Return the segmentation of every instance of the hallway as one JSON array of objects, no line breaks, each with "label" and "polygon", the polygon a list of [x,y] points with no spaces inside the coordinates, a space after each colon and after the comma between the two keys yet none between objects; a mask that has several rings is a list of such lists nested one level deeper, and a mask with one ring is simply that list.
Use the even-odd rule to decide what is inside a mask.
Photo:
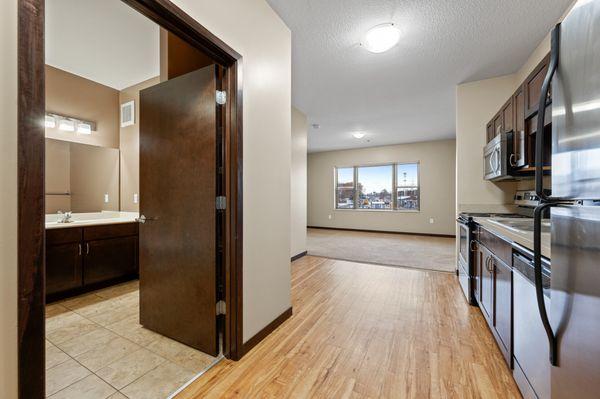
[{"label": "hallway", "polygon": [[361,398],[365,397],[406,398],[448,397],[465,398],[519,398],[520,394],[479,310],[467,305],[453,274],[369,265],[307,256],[292,263],[292,292],[293,316],[249,353],[240,362],[223,361],[181,393],[177,399],[245,397],[286,397]]}]

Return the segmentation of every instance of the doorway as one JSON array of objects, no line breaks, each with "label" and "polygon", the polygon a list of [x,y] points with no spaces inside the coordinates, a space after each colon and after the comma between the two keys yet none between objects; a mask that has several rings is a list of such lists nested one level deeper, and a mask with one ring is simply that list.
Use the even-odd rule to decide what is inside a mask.
[{"label": "doorway", "polygon": [[[23,398],[43,397],[45,378],[45,351],[44,326],[46,290],[46,257],[45,204],[44,156],[46,148],[44,128],[45,110],[44,0],[19,0],[19,222],[19,395]],[[224,313],[215,320],[214,331],[219,323],[222,327],[222,351],[225,356],[235,360],[241,356],[242,306],[242,251],[242,184],[241,73],[241,56],[231,49],[171,3],[159,1],[124,0],[124,2],[189,44],[200,50],[220,66],[212,70],[215,83],[226,95],[227,100],[220,112],[215,112],[215,129],[222,138],[223,146],[214,144],[213,158],[223,157],[222,171],[214,179],[215,190],[219,189],[221,209],[215,216],[214,225],[222,239],[215,237],[213,243],[216,261],[223,267],[212,271],[221,278],[221,284],[214,284],[214,302],[223,301],[225,305],[213,303],[212,312]],[[219,340],[215,334],[209,352],[218,351]],[[142,229],[156,221],[152,215],[146,215],[146,221]],[[71,247],[88,253],[88,247],[77,244]],[[119,285],[125,294],[132,287]],[[212,198],[213,211],[216,199]],[[142,207],[144,195],[142,190]],[[167,320],[166,325],[173,324]],[[204,306],[208,309],[208,301]]]}]

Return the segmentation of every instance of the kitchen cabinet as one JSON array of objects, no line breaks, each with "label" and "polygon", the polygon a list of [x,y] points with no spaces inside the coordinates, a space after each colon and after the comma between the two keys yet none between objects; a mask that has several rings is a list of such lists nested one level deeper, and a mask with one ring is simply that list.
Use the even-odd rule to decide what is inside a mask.
[{"label": "kitchen cabinet", "polygon": [[486,134],[487,138],[486,142],[490,142],[495,136],[493,121],[487,124],[486,130]]},{"label": "kitchen cabinet", "polygon": [[512,268],[498,259],[494,257],[493,264],[494,271],[495,289],[494,297],[495,299],[494,327],[500,339],[500,347],[508,362],[512,361],[511,349],[512,341]]},{"label": "kitchen cabinet", "polygon": [[528,141],[526,137],[525,128],[525,98],[522,84],[517,90],[513,96],[514,112],[513,114],[514,118],[514,129],[513,144],[514,146],[513,151],[514,155],[511,159],[511,166],[515,168],[523,167],[529,164],[529,160],[527,156],[527,145]]},{"label": "kitchen cabinet", "polygon": [[480,244],[479,246],[479,250],[482,261],[480,268],[480,307],[489,324],[493,325],[493,319],[494,311],[493,307],[494,303],[494,275],[492,259],[492,255],[490,251]]},{"label": "kitchen cabinet", "polygon": [[[537,113],[539,105],[540,97],[542,86],[548,70],[550,55],[549,53],[536,67],[533,71],[527,78],[524,83],[525,101],[525,117],[526,119]],[[547,103],[551,102],[551,90],[548,91]]]},{"label": "kitchen cabinet", "polygon": [[501,110],[494,118],[493,122],[494,130],[494,137],[502,133],[503,133],[504,129],[503,122],[503,114]]},{"label": "kitchen cabinet", "polygon": [[513,131],[514,123],[513,110],[514,106],[512,96],[504,105],[501,111],[502,115],[502,128],[503,132],[507,133]]},{"label": "kitchen cabinet", "polygon": [[46,231],[46,293],[48,301],[74,295],[122,280],[136,277],[138,273],[138,223],[120,224],[83,227],[68,227],[56,229],[50,229]]}]

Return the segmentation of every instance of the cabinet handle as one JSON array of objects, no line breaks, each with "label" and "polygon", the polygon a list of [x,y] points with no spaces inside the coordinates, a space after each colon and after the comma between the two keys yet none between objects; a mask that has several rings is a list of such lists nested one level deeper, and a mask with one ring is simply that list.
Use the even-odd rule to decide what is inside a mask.
[{"label": "cabinet handle", "polygon": [[511,167],[516,167],[516,165],[517,157],[515,153],[511,154],[509,158],[509,162]]},{"label": "cabinet handle", "polygon": [[80,244],[78,244],[78,255],[81,256],[82,254],[82,245]]},{"label": "cabinet handle", "polygon": [[475,240],[471,240],[470,244],[470,248],[473,252],[477,250],[477,242]]},{"label": "cabinet handle", "polygon": [[89,255],[90,252],[90,248],[89,243],[86,243],[86,255]]}]

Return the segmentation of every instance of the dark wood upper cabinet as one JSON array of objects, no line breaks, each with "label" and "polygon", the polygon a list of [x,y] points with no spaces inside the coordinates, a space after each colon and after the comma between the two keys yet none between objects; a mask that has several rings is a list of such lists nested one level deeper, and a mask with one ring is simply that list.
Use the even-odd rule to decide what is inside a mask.
[{"label": "dark wood upper cabinet", "polygon": [[[524,84],[525,100],[525,118],[528,118],[538,111],[540,97],[542,86],[548,70],[550,55],[548,54],[536,67],[526,80]],[[549,102],[551,98],[551,89],[548,94],[547,102]]]},{"label": "dark wood upper cabinet", "polygon": [[503,116],[502,110],[496,114],[496,115],[493,120],[494,133],[494,137],[495,137],[500,134],[504,131]]},{"label": "dark wood upper cabinet", "polygon": [[501,111],[502,115],[503,123],[503,131],[507,133],[513,131],[514,125],[514,116],[513,118],[514,109],[513,98],[511,97],[504,105]]},{"label": "dark wood upper cabinet", "polygon": [[495,136],[493,121],[492,121],[487,124],[486,131],[487,138],[486,142],[490,142]]}]

